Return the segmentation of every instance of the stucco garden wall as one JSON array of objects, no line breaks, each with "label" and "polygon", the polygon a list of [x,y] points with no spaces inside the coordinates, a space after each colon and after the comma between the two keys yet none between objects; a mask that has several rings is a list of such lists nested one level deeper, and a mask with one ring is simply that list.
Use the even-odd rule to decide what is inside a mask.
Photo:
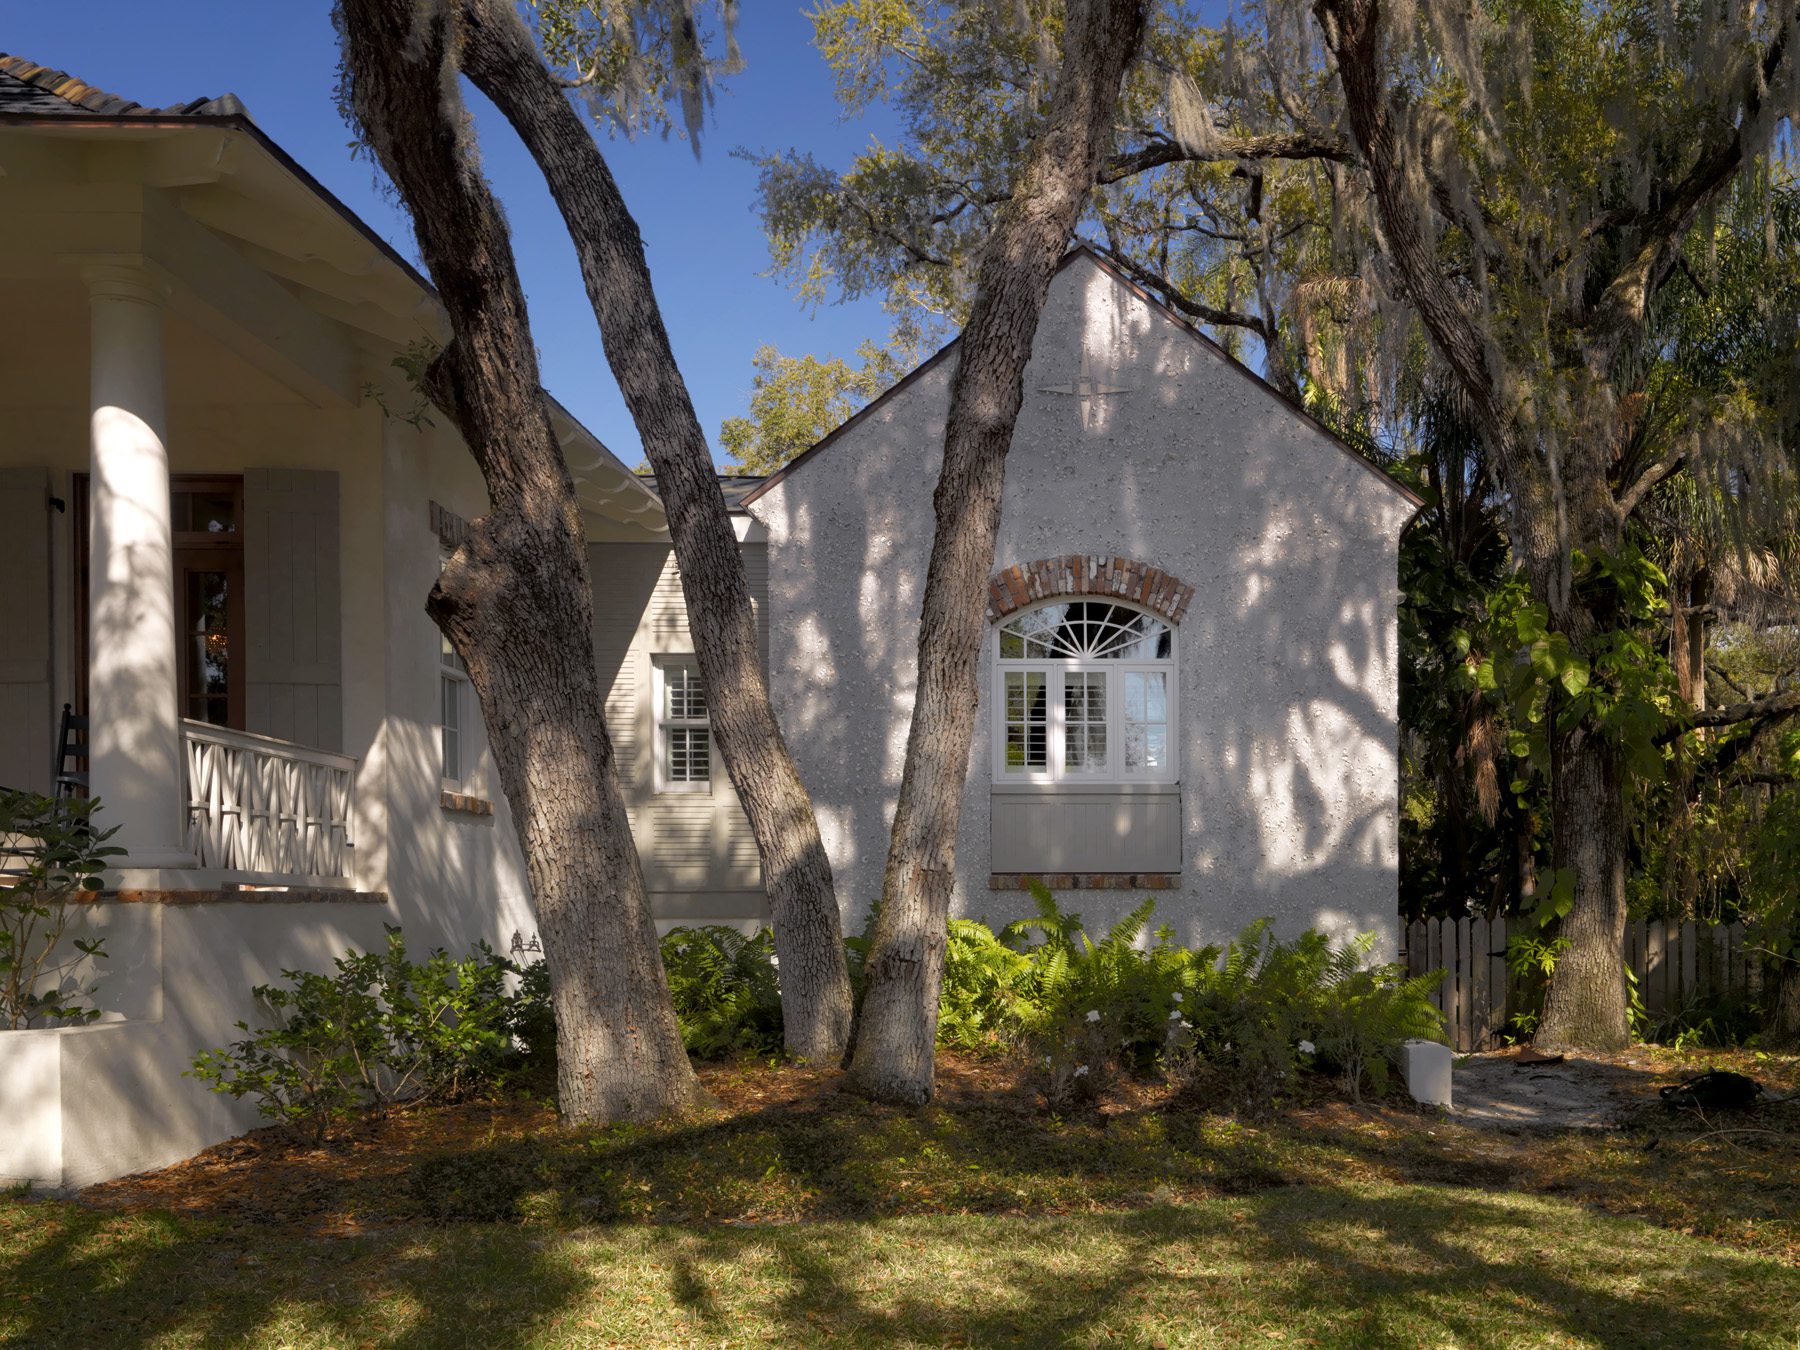
[{"label": "stucco garden wall", "polygon": [[[1416,503],[1226,358],[1084,256],[1059,272],[1042,319],[1008,468],[995,570],[1048,557],[1087,553],[1140,560],[1196,588],[1179,630],[1182,867],[1179,888],[1157,893],[1157,916],[1187,941],[1220,941],[1265,914],[1289,934],[1312,924],[1339,935],[1373,930],[1388,955],[1397,943],[1397,543]],[[778,714],[819,812],[848,928],[857,929],[879,892],[915,690],[917,625],[934,523],[931,500],[940,464],[953,351],[791,468],[748,506],[770,532],[772,687]],[[1025,893],[989,890],[990,648],[983,647],[983,697],[958,839],[955,912],[1000,922],[1030,911]],[[1098,929],[1142,898],[1129,890],[1070,890],[1058,899]],[[1082,379],[1116,391],[1079,397]]]},{"label": "stucco garden wall", "polygon": [[86,907],[77,929],[88,937],[104,934],[115,959],[102,964],[99,1004],[111,1019],[78,1028],[0,1031],[0,1135],[0,1185],[26,1180],[41,1188],[68,1190],[177,1161],[264,1123],[251,1101],[237,1102],[181,1075],[198,1050],[242,1038],[235,1021],[264,1022],[250,994],[253,985],[282,983],[281,969],[330,970],[332,958],[350,948],[377,949],[398,913],[390,905],[366,903],[237,903],[180,905],[99,903]]}]

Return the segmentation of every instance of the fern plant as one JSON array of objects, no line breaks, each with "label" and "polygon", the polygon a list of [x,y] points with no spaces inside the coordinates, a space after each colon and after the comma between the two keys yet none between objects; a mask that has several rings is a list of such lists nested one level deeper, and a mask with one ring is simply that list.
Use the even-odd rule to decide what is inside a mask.
[{"label": "fern plant", "polygon": [[1031,960],[1001,941],[983,921],[953,919],[949,921],[937,1036],[939,1044],[977,1052],[994,1050],[1002,1047],[1010,1035],[1012,1014],[1024,995],[1033,971]]},{"label": "fern plant", "polygon": [[688,1051],[703,1058],[716,1058],[738,1051],[773,1054],[782,1047],[783,1029],[773,931],[766,928],[750,938],[727,926],[708,926],[672,929],[661,941],[661,952],[682,1037]]}]

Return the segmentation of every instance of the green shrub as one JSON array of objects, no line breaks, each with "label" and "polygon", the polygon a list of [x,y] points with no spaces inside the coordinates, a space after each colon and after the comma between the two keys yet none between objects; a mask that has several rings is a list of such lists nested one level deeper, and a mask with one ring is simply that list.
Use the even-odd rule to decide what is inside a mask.
[{"label": "green shrub", "polygon": [[[385,953],[349,953],[335,960],[336,975],[283,969],[292,987],[256,986],[253,993],[275,1024],[252,1031],[246,1022],[235,1023],[247,1038],[198,1055],[186,1074],[233,1098],[254,1097],[260,1114],[317,1143],[324,1140],[333,1122],[398,1101],[457,1095],[496,1077],[516,1054],[515,1039],[521,1028],[538,1035],[546,1012],[548,987],[541,963],[522,969],[482,944],[459,960],[435,949],[422,964],[408,960],[401,930],[389,926]],[[507,993],[507,976],[521,976],[520,991]]]},{"label": "green shrub", "polygon": [[1108,1059],[1142,1071],[1151,1068],[1165,1045],[1167,1013],[1179,992],[1196,988],[1219,953],[1217,948],[1190,949],[1180,945],[1168,927],[1157,929],[1155,944],[1143,949],[1138,945],[1155,907],[1149,898],[1118,923],[1096,944],[1087,937],[1078,914],[1062,914],[1050,892],[1034,879],[1028,884],[1039,911],[1037,917],[1008,924],[997,937],[1000,944],[1019,951],[1029,964],[1029,973],[1014,987],[1011,1014],[1021,1033],[1034,1038],[1046,1031],[1053,1037],[1078,1014],[1083,1025],[1104,1024],[1112,1038]]},{"label": "green shrub", "polygon": [[1397,964],[1364,965],[1374,938],[1366,934],[1335,948],[1324,934],[1311,929],[1287,944],[1275,938],[1268,919],[1247,926],[1168,1015],[1172,1028],[1163,1060],[1166,1072],[1186,1096],[1220,1099],[1251,1115],[1266,1114],[1303,1068],[1335,1071],[1344,1089],[1359,1099],[1365,1080],[1379,1093],[1388,1089],[1388,1068],[1407,1039],[1442,1039],[1442,1016],[1429,1001],[1429,991],[1444,977],[1441,971],[1409,980]]},{"label": "green shrub", "polygon": [[58,954],[57,947],[66,931],[70,913],[68,903],[75,895],[99,891],[106,858],[124,853],[124,849],[104,845],[117,829],[98,833],[92,823],[98,800],[52,798],[29,792],[0,790],[0,853],[9,883],[0,889],[0,1029],[90,1022],[100,1015],[98,1008],[80,1005],[95,994],[95,987],[67,989],[71,972],[85,960],[107,958],[102,940],[73,939],[73,955]]},{"label": "green shrub", "polygon": [[[1442,1039],[1442,1018],[1428,998],[1442,972],[1409,981],[1396,965],[1365,966],[1374,939],[1367,934],[1337,948],[1317,930],[1281,943],[1266,918],[1249,926],[1226,947],[1185,948],[1165,926],[1143,943],[1155,906],[1148,898],[1095,943],[1077,914],[1061,912],[1049,890],[1032,881],[1036,916],[1008,924],[997,934],[979,920],[950,921],[938,1024],[938,1044],[967,1050],[1017,1049],[1045,1106],[1062,1112],[1095,1099],[1119,1069],[1165,1072],[1183,1093],[1257,1115],[1267,1111],[1305,1069],[1334,1072],[1349,1093],[1385,1092],[1401,1043],[1412,1038]],[[730,928],[677,929],[663,939],[662,952],[685,1042],[696,1055],[779,1051],[783,1033],[771,933],[748,938]],[[861,996],[868,943],[855,937],[845,942],[854,988]]]},{"label": "green shrub", "polygon": [[751,938],[726,925],[673,929],[661,940],[661,952],[680,1029],[688,1052],[706,1059],[737,1052],[777,1053],[783,1045],[783,1027],[772,930],[765,928]]}]

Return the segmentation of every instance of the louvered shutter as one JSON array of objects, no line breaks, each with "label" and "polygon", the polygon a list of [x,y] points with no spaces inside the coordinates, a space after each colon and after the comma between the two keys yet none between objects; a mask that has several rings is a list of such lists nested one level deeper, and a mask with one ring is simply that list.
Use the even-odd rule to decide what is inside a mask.
[{"label": "louvered shutter", "polygon": [[342,750],[341,604],[338,473],[325,470],[259,469],[244,472],[246,631],[246,729],[318,749]]},{"label": "louvered shutter", "polygon": [[0,589],[5,594],[5,641],[0,644],[0,787],[49,793],[56,726],[51,697],[51,580],[50,475],[46,468],[0,468]]}]

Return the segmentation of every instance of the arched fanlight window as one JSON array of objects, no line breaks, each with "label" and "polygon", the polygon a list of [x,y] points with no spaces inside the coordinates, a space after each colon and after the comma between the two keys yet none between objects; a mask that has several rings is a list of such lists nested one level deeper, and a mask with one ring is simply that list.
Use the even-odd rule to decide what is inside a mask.
[{"label": "arched fanlight window", "polygon": [[1173,628],[1152,614],[1112,602],[1074,601],[1046,605],[1016,615],[1000,629],[1000,655],[1002,659],[1118,659],[1133,660],[1166,659],[1172,657]]},{"label": "arched fanlight window", "polygon": [[996,777],[1006,781],[1053,784],[1065,780],[1171,782],[1176,778],[1175,628],[1153,613],[1115,601],[1066,600],[1041,605],[1008,618],[996,631]]}]

